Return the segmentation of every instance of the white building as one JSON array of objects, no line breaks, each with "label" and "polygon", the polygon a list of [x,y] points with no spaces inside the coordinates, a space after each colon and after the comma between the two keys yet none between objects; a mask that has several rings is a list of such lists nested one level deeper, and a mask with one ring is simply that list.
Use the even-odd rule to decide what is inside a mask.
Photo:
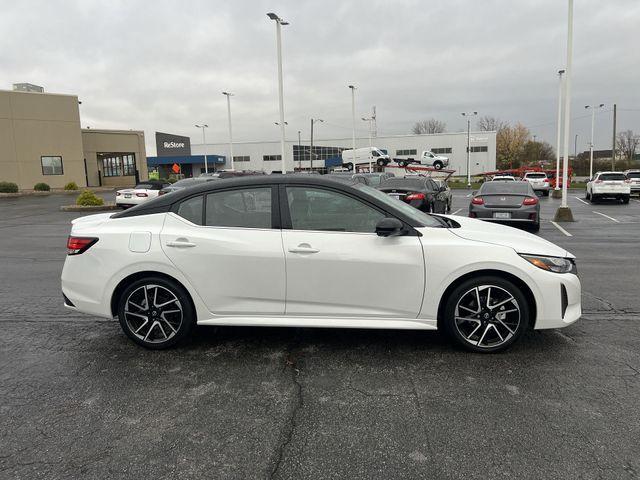
[{"label": "white building", "polygon": [[[388,153],[392,158],[401,155],[419,156],[424,149],[450,158],[449,168],[456,170],[456,175],[467,175],[467,132],[437,134],[379,136],[372,139],[372,145]],[[235,170],[263,170],[268,172],[281,170],[281,148],[279,140],[267,141],[234,142],[233,147]],[[471,150],[470,159],[472,175],[496,169],[496,132],[471,132],[470,138]],[[321,169],[325,167],[325,160],[338,156],[342,150],[352,148],[352,137],[327,139],[314,139],[313,154],[313,169]],[[286,171],[312,168],[309,156],[310,145],[308,141],[300,144],[296,141],[286,141]],[[212,154],[223,155],[228,158],[229,152],[229,143],[207,143],[205,148],[200,144],[192,144],[192,155]],[[356,148],[369,146],[369,137],[356,137]],[[227,161],[225,168],[231,167]]]}]

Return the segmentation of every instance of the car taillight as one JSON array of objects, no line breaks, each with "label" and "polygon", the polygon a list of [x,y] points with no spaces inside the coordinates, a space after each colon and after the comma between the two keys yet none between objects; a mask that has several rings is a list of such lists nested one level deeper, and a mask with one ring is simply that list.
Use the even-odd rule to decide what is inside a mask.
[{"label": "car taillight", "polygon": [[136,196],[139,197],[148,197],[148,194],[143,192],[139,193],[136,193]]},{"label": "car taillight", "polygon": [[528,197],[524,199],[523,204],[524,205],[534,205],[538,204],[538,199],[534,197]]},{"label": "car taillight", "polygon": [[548,178],[544,178],[544,183],[549,183],[549,179]]},{"label": "car taillight", "polygon": [[422,193],[413,193],[411,194],[410,194],[405,197],[405,201],[422,200],[426,199],[425,198],[425,195]]},{"label": "car taillight", "polygon": [[482,197],[474,197],[473,199],[472,197],[471,203],[475,205],[483,205],[484,203],[484,201]]},{"label": "car taillight", "polygon": [[69,236],[67,243],[67,255],[75,255],[83,253],[87,250],[99,240],[95,237],[79,237]]}]

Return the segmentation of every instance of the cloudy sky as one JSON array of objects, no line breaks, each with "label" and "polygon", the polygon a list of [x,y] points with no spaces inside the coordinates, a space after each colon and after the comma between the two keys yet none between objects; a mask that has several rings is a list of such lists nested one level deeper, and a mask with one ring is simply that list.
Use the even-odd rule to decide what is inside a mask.
[{"label": "cloudy sky", "polygon": [[[283,28],[285,111],[288,138],[309,138],[309,116],[325,118],[314,134],[319,137],[351,136],[350,84],[357,85],[357,117],[369,114],[372,105],[377,105],[379,134],[408,134],[415,121],[432,117],[446,121],[448,131],[459,131],[467,127],[459,112],[471,110],[528,126],[533,134],[555,145],[555,121],[557,105],[557,70],[565,64],[567,2],[563,0],[382,0],[198,1],[35,1],[3,2],[0,17],[0,88],[9,90],[16,81],[42,85],[50,92],[78,94],[81,102],[82,127],[143,129],[147,136],[148,154],[155,154],[153,132],[162,131],[191,136],[195,144],[202,140],[193,123],[208,122],[207,141],[224,142],[227,138],[226,101],[221,92],[231,90],[235,140],[277,140],[279,134],[274,122],[278,120],[275,26],[264,14],[272,10],[291,23]],[[611,104],[618,104],[618,129],[640,130],[640,0],[575,0],[575,17],[572,134],[578,134],[578,150],[587,149],[591,120],[583,105],[603,102],[607,106],[597,117],[596,148],[611,148]],[[366,124],[360,121],[359,130],[366,135]]]}]

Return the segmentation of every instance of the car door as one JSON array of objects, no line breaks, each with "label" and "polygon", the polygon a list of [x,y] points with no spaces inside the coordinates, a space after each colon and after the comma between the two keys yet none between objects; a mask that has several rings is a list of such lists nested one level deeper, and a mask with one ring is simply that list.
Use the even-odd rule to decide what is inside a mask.
[{"label": "car door", "polygon": [[214,191],[188,198],[173,206],[172,212],[168,213],[161,233],[161,246],[168,258],[187,278],[212,313],[222,315],[280,315],[284,314],[285,288],[285,269],[281,233],[278,223],[277,193],[277,187],[267,186],[248,187]]},{"label": "car door", "polygon": [[419,313],[425,286],[425,265],[421,244],[418,235],[382,237],[375,233],[375,225],[388,214],[352,195],[329,187],[296,185],[281,186],[280,201],[283,218],[282,234],[287,274],[286,314],[312,316],[415,318]]}]

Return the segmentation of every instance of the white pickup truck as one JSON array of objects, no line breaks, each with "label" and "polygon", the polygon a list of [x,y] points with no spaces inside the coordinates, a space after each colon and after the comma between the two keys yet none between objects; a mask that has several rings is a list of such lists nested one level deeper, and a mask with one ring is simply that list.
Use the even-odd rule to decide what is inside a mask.
[{"label": "white pickup truck", "polygon": [[399,166],[404,167],[413,164],[418,164],[422,166],[429,166],[439,170],[449,165],[449,158],[435,154],[429,150],[422,151],[421,157],[416,158],[409,156],[400,156],[393,159]]}]

